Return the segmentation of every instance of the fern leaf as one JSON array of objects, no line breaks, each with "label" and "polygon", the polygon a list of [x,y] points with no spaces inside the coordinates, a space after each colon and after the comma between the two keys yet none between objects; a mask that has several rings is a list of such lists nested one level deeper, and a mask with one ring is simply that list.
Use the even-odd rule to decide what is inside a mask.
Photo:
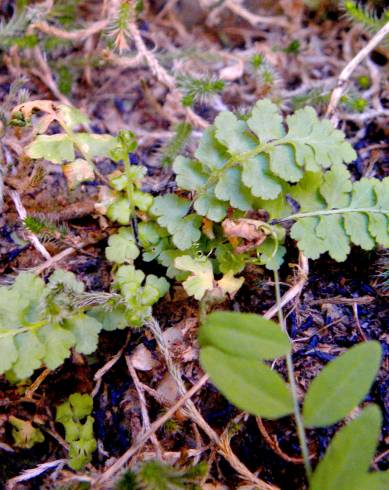
[{"label": "fern leaf", "polygon": [[[327,206],[313,210],[295,215],[293,219],[297,219],[291,230],[291,235],[298,243],[299,247],[307,257],[315,259],[327,250],[331,257],[340,262],[345,260],[352,244],[360,246],[366,250],[371,250],[375,245],[389,246],[389,178],[379,181],[375,179],[364,179],[355,183],[351,183],[349,172],[343,167],[334,167],[331,171],[326,174],[322,183],[318,189]],[[309,199],[309,191],[305,195],[297,192],[291,195],[298,201],[299,195],[303,195],[304,209],[310,208],[306,203]],[[313,203],[317,199],[317,189],[312,190]]]}]

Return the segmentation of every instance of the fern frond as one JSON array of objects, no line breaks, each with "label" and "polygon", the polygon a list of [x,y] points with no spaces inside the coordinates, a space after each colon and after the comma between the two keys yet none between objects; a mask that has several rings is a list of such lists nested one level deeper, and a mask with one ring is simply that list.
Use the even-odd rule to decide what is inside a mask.
[{"label": "fern frond", "polygon": [[357,245],[366,250],[372,250],[377,244],[388,248],[389,244],[388,218],[389,214],[389,177],[382,181],[364,178],[352,184],[349,172],[344,166],[334,166],[322,177],[318,174],[309,174],[290,190],[291,196],[300,204],[303,211],[288,218],[296,221],[291,230],[291,237],[296,239],[300,248],[308,258],[316,259],[323,253],[328,252],[333,259],[340,262],[346,259],[350,251],[351,244]]}]

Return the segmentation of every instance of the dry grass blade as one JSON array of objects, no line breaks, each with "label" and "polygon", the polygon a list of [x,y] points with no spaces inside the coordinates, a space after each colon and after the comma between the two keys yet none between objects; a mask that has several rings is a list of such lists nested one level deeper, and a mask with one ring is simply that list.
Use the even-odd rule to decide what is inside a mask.
[{"label": "dry grass blade", "polygon": [[336,109],[345,90],[348,81],[351,75],[357,67],[383,40],[389,33],[389,22],[387,22],[355,56],[345,67],[340,74],[338,80],[337,85],[331,95],[330,101],[326,113],[326,117],[330,118],[334,125],[337,125],[338,120],[335,114]]},{"label": "dry grass blade", "polygon": [[120,471],[121,471],[134,454],[146,443],[148,439],[174,415],[176,411],[184,405],[195,393],[201,389],[204,384],[208,381],[208,377],[205,374],[186,394],[161,417],[155,421],[145,433],[141,434],[138,440],[106,471],[95,481],[95,488],[102,488],[102,484],[109,481]]},{"label": "dry grass blade", "polygon": [[57,468],[64,465],[66,463],[66,459],[60,459],[41,464],[34,468],[25,471],[19,476],[7,481],[6,490],[13,490],[19,488],[18,484],[31,479],[35,478],[50,469]]}]

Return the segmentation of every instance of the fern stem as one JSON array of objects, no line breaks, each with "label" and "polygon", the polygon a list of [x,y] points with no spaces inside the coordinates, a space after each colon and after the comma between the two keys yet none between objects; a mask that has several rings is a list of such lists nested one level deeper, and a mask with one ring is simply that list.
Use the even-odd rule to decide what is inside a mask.
[{"label": "fern stem", "polygon": [[384,209],[372,208],[338,208],[340,209],[321,210],[309,212],[302,213],[298,213],[282,218],[273,220],[269,223],[275,224],[287,221],[300,219],[307,217],[314,217],[330,215],[338,214],[353,213],[353,212],[362,213],[389,214],[389,210]]},{"label": "fern stem", "polygon": [[[293,364],[292,355],[288,354],[286,357],[288,376],[292,394],[294,407],[294,413],[298,435],[306,473],[309,481],[312,474],[312,470],[310,462],[308,448],[303,420],[300,411],[297,389]],[[279,322],[283,331],[288,335],[282,309],[279,278],[278,271],[274,270],[275,287],[276,301],[278,309],[278,314]]]}]

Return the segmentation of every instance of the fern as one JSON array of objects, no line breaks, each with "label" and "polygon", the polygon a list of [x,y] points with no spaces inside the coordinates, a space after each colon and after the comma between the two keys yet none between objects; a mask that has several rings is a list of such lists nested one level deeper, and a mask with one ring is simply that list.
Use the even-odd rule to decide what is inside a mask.
[{"label": "fern", "polygon": [[97,443],[94,437],[93,430],[94,419],[91,415],[93,408],[93,400],[91,396],[87,394],[73,393],[66,402],[57,407],[56,414],[56,421],[65,427],[65,438],[69,445],[69,466],[75,470],[81,470],[85,465],[91,461],[93,452],[97,449]]},{"label": "fern", "polygon": [[346,168],[341,166],[335,166],[323,176],[308,173],[301,183],[293,188],[290,193],[295,200],[300,203],[302,212],[285,219],[297,219],[291,230],[291,237],[296,239],[299,247],[308,258],[317,259],[323,252],[328,252],[333,259],[339,261],[344,261],[349,253],[351,244],[358,245],[368,251],[379,245],[389,247],[388,219],[389,211],[389,178],[379,181],[375,179],[362,179],[356,183],[351,182],[350,175]]},{"label": "fern", "polygon": [[239,120],[232,112],[223,112],[217,117],[213,126],[206,130],[195,153],[196,161],[179,156],[174,163],[173,168],[177,175],[176,179],[179,187],[195,193],[193,207],[197,213],[219,223],[226,216],[229,206],[244,211],[256,208],[277,207],[277,200],[282,202],[282,196],[288,182],[297,182],[303,178],[305,171],[320,171],[333,165],[352,161],[356,154],[345,140],[343,133],[332,128],[329,121],[320,121],[312,108],[301,109],[287,119],[289,129],[286,131],[277,107],[268,100],[262,100],[257,103],[248,121]]},{"label": "fern", "polygon": [[129,326],[137,327],[142,326],[145,320],[151,316],[151,306],[168,291],[169,286],[166,280],[152,275],[145,277],[142,271],[138,271],[131,265],[124,265],[118,268],[113,287],[113,294],[105,295],[100,292],[97,296],[103,296],[103,306],[96,300],[96,293],[92,294],[95,301],[85,301],[92,293],[85,293],[83,284],[72,273],[58,270],[51,275],[47,284],[41,279],[30,273],[24,272],[19,275],[12,286],[0,286],[0,374],[6,373],[10,379],[24,379],[32,375],[34,370],[44,366],[52,370],[60,366],[69,355],[72,348],[82,354],[90,354],[96,350],[101,329],[112,330]]},{"label": "fern", "polygon": [[[157,225],[168,233],[167,237],[156,230],[149,243],[160,263],[168,267],[168,274],[177,275],[178,258],[186,255],[193,256],[197,253],[205,255],[216,254],[215,272],[238,273],[247,262],[265,264],[268,269],[276,269],[281,265],[285,251],[283,245],[285,230],[279,226],[283,221],[296,220],[290,232],[300,249],[311,259],[327,251],[337,261],[345,260],[353,243],[369,250],[378,245],[388,246],[388,180],[366,179],[353,183],[345,164],[353,160],[356,154],[341,131],[334,129],[329,121],[319,119],[312,108],[306,107],[287,117],[285,123],[276,106],[268,100],[260,100],[249,115],[241,118],[230,112],[223,112],[218,115],[213,126],[206,130],[195,153],[195,159],[179,156],[173,163],[178,188],[189,193],[185,196],[172,194],[156,197],[150,211],[156,216]],[[249,219],[246,213],[264,209],[270,217],[270,222]],[[292,214],[291,202],[299,206],[299,213]],[[239,253],[239,261],[230,259]],[[200,290],[195,293],[200,297],[204,294]]]}]

